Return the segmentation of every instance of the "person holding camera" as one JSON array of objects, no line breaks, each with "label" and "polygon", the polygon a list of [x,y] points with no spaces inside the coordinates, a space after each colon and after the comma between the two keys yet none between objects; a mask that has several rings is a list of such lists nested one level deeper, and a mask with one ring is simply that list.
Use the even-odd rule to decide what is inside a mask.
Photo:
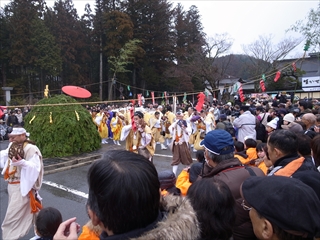
[{"label": "person holding camera", "polygon": [[171,147],[173,154],[172,162],[171,164],[173,167],[173,172],[177,177],[177,173],[178,165],[181,163],[188,166],[192,163],[192,159],[189,148],[189,139],[191,132],[191,128],[183,118],[183,113],[180,109],[176,114],[176,121],[172,124],[170,125],[169,130],[172,136],[173,136],[173,140],[171,143]]}]

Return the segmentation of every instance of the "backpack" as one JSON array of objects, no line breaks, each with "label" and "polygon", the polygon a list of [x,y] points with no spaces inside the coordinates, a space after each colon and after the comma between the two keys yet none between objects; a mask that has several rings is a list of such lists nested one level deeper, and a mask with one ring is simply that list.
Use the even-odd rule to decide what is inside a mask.
[{"label": "backpack", "polygon": [[260,122],[256,117],[256,129],[255,127],[256,133],[256,138],[257,140],[261,140],[262,142],[266,142],[267,138],[267,134],[265,126],[262,123],[262,122],[266,114],[266,112]]},{"label": "backpack", "polygon": [[225,130],[230,133],[232,137],[235,137],[235,130],[232,124],[228,121],[227,122],[225,121],[221,122],[225,125]]}]

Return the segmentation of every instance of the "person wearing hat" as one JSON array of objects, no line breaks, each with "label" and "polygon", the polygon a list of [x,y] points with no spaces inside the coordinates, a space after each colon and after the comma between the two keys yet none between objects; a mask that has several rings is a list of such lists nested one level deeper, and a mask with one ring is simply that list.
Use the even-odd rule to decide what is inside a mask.
[{"label": "person wearing hat", "polygon": [[303,131],[303,129],[301,125],[295,122],[295,118],[293,114],[291,113],[289,113],[285,115],[283,119],[283,125],[281,125],[281,128],[284,129],[289,130],[295,133],[299,133]]},{"label": "person wearing hat", "polygon": [[153,156],[155,152],[155,142],[150,128],[144,120],[144,114],[140,111],[135,111],[133,115],[133,120],[132,124],[123,127],[121,133],[120,141],[126,141],[126,150],[132,152],[137,153],[152,161]]},{"label": "person wearing hat", "polygon": [[249,136],[253,139],[256,140],[256,129],[255,131],[256,125],[256,118],[249,110],[249,106],[241,106],[240,109],[240,116],[234,120],[233,125],[238,129],[238,133],[237,140],[243,142],[243,144],[245,140],[243,139],[248,136]]},{"label": "person wearing hat", "polygon": [[281,176],[272,176],[270,177],[250,177],[244,181],[241,187],[241,194],[244,199],[241,206],[249,213],[255,235],[259,239],[274,239],[285,240],[289,239],[302,240],[312,240],[320,231],[320,201],[314,190],[306,184],[299,180],[293,178],[289,178]]},{"label": "person wearing hat", "polygon": [[279,118],[277,117],[271,120],[271,121],[267,123],[266,130],[268,135],[269,135],[273,132],[278,129],[278,124]]},{"label": "person wearing hat", "polygon": [[2,239],[16,239],[24,237],[29,232],[37,213],[41,208],[41,198],[38,193],[41,188],[44,170],[43,169],[42,155],[38,147],[31,141],[27,139],[27,133],[25,129],[19,126],[14,126],[12,131],[9,135],[10,143],[8,149],[1,151],[0,156],[2,158],[8,158],[2,171],[4,178],[8,183],[8,192],[9,198],[7,211],[2,224]]},{"label": "person wearing hat", "polygon": [[181,163],[188,166],[192,164],[193,161],[191,155],[189,148],[189,137],[191,134],[191,128],[187,121],[183,120],[184,115],[182,111],[178,110],[176,114],[176,119],[174,123],[169,126],[169,130],[171,135],[172,135],[173,139],[171,143],[171,147],[173,155],[171,165],[174,173],[177,177],[177,173],[178,165]]},{"label": "person wearing hat", "polygon": [[248,212],[244,211],[241,206],[240,186],[245,179],[251,176],[264,176],[262,170],[256,167],[245,166],[238,160],[240,159],[234,157],[234,142],[232,136],[224,130],[217,129],[212,131],[207,134],[201,144],[205,149],[205,161],[204,168],[200,176],[198,181],[201,181],[201,178],[212,178],[215,180],[220,180],[226,183],[230,189],[237,203],[236,206],[236,222],[233,229],[233,237],[235,240],[240,239],[253,239],[255,238],[249,216]]}]

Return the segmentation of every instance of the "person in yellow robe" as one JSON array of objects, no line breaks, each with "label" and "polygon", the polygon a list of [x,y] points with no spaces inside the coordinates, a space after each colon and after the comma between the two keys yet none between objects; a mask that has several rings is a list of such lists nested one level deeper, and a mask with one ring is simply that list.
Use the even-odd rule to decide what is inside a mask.
[{"label": "person in yellow robe", "polygon": [[100,110],[100,112],[96,114],[94,121],[94,122],[98,128],[98,131],[100,136],[102,140],[102,142],[100,143],[104,144],[109,143],[105,140],[108,138],[108,127],[106,123],[107,119],[107,117],[106,113],[102,110]]},{"label": "person in yellow robe", "polygon": [[121,145],[119,141],[120,139],[121,132],[123,125],[124,116],[120,113],[118,112],[114,112],[113,116],[114,116],[111,120],[110,124],[111,130],[113,134],[113,140],[114,144],[119,145]]},{"label": "person in yellow robe", "polygon": [[153,160],[153,156],[155,152],[155,142],[150,127],[145,123],[144,119],[144,115],[141,111],[136,111],[133,115],[133,119],[134,125],[130,124],[123,127],[121,133],[120,141],[126,140],[126,150],[137,153],[144,156],[146,158],[151,161]]}]

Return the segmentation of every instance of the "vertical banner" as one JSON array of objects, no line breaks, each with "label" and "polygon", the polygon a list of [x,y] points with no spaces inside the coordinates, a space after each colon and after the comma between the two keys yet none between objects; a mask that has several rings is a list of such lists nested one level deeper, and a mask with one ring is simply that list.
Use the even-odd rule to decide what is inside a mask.
[{"label": "vertical banner", "polygon": [[138,98],[138,103],[140,107],[142,105],[142,101],[141,100],[142,94],[137,94]]},{"label": "vertical banner", "polygon": [[154,92],[151,92],[152,100],[153,106],[155,103]]},{"label": "vertical banner", "polygon": [[167,101],[167,92],[165,90],[164,95],[164,96]]}]

